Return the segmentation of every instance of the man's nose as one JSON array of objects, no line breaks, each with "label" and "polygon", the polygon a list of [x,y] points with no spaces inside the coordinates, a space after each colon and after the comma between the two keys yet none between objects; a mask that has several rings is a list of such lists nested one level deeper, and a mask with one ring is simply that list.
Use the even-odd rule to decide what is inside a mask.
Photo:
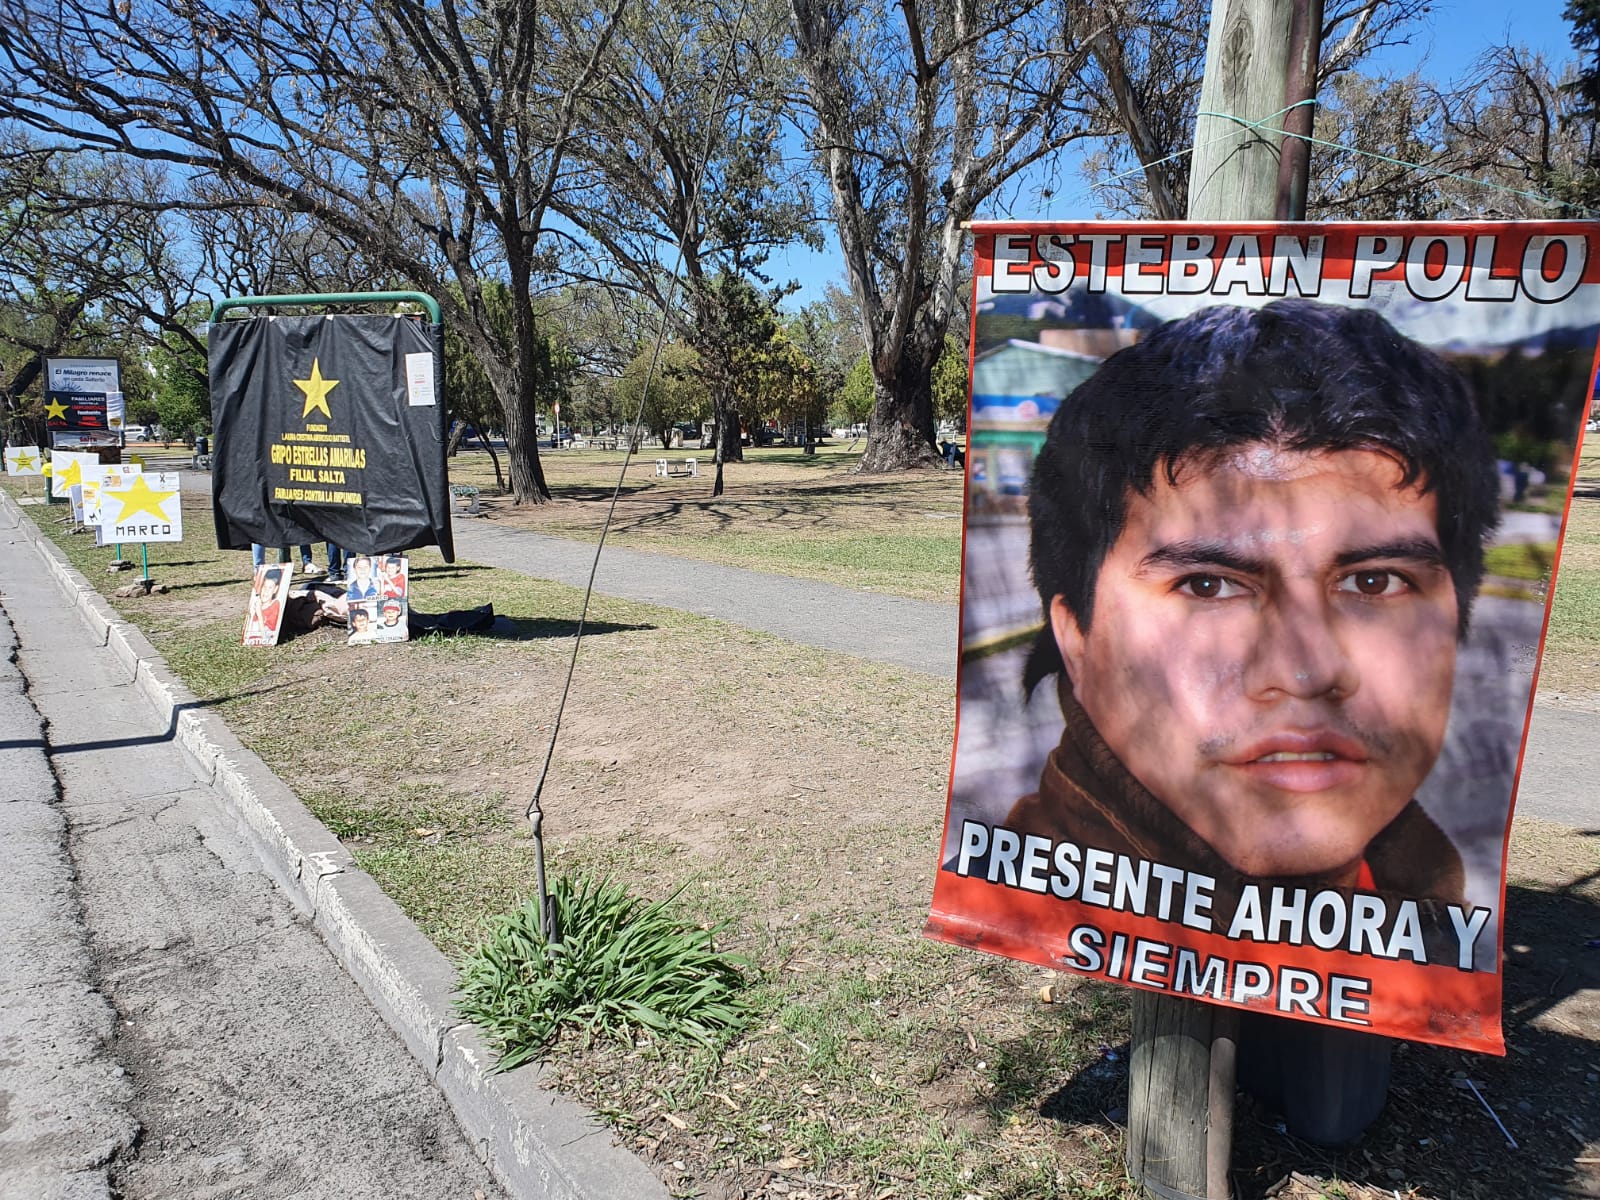
[{"label": "man's nose", "polygon": [[1283,696],[1301,699],[1346,699],[1359,687],[1359,673],[1344,644],[1337,618],[1327,597],[1319,589],[1289,587],[1265,603],[1256,641],[1246,662],[1245,685],[1251,697],[1266,699]]}]

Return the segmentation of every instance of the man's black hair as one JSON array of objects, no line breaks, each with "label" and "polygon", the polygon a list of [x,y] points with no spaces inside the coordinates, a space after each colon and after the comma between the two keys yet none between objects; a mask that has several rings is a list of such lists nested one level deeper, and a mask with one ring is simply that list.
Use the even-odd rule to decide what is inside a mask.
[{"label": "man's black hair", "polygon": [[283,571],[282,567],[272,567],[264,571],[263,578],[263,583],[266,588],[274,590],[283,577]]},{"label": "man's black hair", "polygon": [[1401,335],[1375,311],[1287,299],[1257,309],[1218,305],[1160,326],[1142,341],[1115,354],[1060,404],[1034,466],[1029,497],[1032,571],[1047,620],[1025,670],[1025,691],[1064,667],[1049,622],[1050,601],[1058,594],[1086,632],[1092,619],[1098,571],[1123,528],[1129,491],[1148,493],[1159,468],[1173,485],[1184,457],[1260,441],[1298,451],[1368,449],[1388,454],[1403,468],[1402,486],[1419,486],[1437,496],[1438,532],[1457,595],[1461,637],[1484,569],[1484,542],[1498,520],[1498,482],[1494,451],[1462,376],[1436,354]]}]

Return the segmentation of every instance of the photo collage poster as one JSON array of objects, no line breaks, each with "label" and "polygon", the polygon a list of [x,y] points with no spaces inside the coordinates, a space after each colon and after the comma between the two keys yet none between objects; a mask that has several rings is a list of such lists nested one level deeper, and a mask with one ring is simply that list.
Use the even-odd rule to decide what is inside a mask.
[{"label": "photo collage poster", "polygon": [[403,642],[408,639],[409,601],[409,559],[402,555],[355,555],[346,560],[346,592],[350,631],[348,643],[352,645]]}]

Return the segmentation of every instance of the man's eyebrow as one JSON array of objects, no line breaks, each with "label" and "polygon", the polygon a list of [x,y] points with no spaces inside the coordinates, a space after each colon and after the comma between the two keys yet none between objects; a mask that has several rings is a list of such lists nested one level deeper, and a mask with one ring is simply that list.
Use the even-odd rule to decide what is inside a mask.
[{"label": "man's eyebrow", "polygon": [[1439,544],[1431,539],[1419,537],[1408,539],[1402,539],[1353,548],[1339,554],[1335,561],[1337,566],[1347,566],[1374,560],[1404,560],[1442,568],[1446,565],[1443,551]]},{"label": "man's eyebrow", "polygon": [[[1225,541],[1193,539],[1173,542],[1157,547],[1141,559],[1136,569],[1142,570],[1159,567],[1186,569],[1218,568],[1243,574],[1257,575],[1266,574],[1270,569],[1267,559],[1247,554]],[[1335,559],[1335,566],[1344,567],[1372,561],[1396,560],[1413,562],[1443,568],[1446,564],[1442,549],[1436,541],[1423,537],[1401,539],[1355,547],[1340,553]]]},{"label": "man's eyebrow", "polygon": [[1155,549],[1141,559],[1137,569],[1158,567],[1195,568],[1216,567],[1244,574],[1263,574],[1267,568],[1265,560],[1244,554],[1226,542],[1210,540],[1183,540],[1166,544]]}]

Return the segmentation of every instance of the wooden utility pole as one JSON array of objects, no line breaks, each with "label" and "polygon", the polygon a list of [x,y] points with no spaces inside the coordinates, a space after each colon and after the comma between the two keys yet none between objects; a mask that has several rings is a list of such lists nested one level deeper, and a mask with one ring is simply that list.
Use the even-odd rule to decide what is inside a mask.
[{"label": "wooden utility pole", "polygon": [[1313,131],[1324,0],[1293,0],[1285,97],[1286,112],[1282,123],[1286,135],[1282,143],[1277,186],[1275,215],[1278,220],[1297,221],[1305,219],[1309,179],[1310,143],[1305,140]]},{"label": "wooden utility pole", "polygon": [[1240,122],[1256,122],[1277,114],[1286,106],[1294,0],[1213,0],[1199,111],[1218,115],[1198,116],[1188,195],[1190,220],[1271,220],[1275,214],[1283,117],[1273,117],[1267,128],[1253,129]]},{"label": "wooden utility pole", "polygon": [[[1353,1137],[1381,1112],[1388,1085],[1390,1040],[1317,1027],[1141,991],[1134,996],[1130,1065],[1127,1162],[1130,1175],[1158,1200],[1230,1200],[1234,1100],[1241,1056],[1249,1074],[1283,1105],[1296,1132],[1315,1141],[1338,1142]],[[1323,0],[1214,0],[1199,110],[1196,135],[1189,188],[1189,220],[1305,220],[1310,144],[1289,134],[1311,134],[1315,95]],[[1270,117],[1266,128],[1249,127]]]}]

